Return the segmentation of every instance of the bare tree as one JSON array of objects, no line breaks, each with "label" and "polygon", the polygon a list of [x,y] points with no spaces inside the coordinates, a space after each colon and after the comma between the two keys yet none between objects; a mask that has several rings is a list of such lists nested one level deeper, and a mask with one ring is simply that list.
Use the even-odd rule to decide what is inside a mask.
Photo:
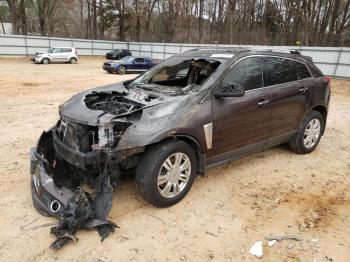
[{"label": "bare tree", "polygon": [[48,18],[53,16],[56,10],[57,5],[57,1],[53,0],[31,0],[31,5],[35,12],[38,17],[38,18],[40,33],[43,36],[47,35],[46,25],[47,21]]}]

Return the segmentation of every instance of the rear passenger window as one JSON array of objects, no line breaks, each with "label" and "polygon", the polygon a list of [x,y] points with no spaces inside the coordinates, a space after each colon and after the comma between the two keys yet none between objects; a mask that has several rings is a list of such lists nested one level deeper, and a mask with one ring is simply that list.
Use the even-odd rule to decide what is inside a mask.
[{"label": "rear passenger window", "polygon": [[294,69],[296,73],[297,71],[298,78],[299,80],[311,77],[311,76],[305,64],[292,60],[290,60],[290,64],[292,68],[293,71]]},{"label": "rear passenger window", "polygon": [[264,57],[263,60],[264,82],[265,86],[269,86],[274,85],[281,84],[298,80],[298,78],[297,71],[290,66],[290,60],[288,59],[273,57]]},{"label": "rear passenger window", "polygon": [[61,48],[61,52],[64,53],[71,52],[71,48]]},{"label": "rear passenger window", "polygon": [[246,91],[255,89],[263,87],[262,80],[262,76],[260,58],[258,57],[251,57],[243,60],[233,67],[229,73],[225,76],[222,82],[222,86],[229,82],[234,83],[240,84],[244,87]]}]

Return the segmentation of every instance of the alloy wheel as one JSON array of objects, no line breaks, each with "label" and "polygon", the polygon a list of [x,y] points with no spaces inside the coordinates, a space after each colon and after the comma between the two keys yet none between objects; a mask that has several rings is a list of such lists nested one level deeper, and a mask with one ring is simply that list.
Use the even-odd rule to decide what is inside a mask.
[{"label": "alloy wheel", "polygon": [[321,124],[319,119],[315,118],[313,118],[308,124],[304,132],[304,138],[303,136],[304,146],[309,149],[313,147],[317,142],[321,132]]},{"label": "alloy wheel", "polygon": [[191,173],[191,162],[189,157],[184,153],[177,152],[173,154],[166,159],[162,165],[158,174],[158,188],[159,192],[163,197],[168,198],[173,198],[179,195],[185,188],[189,181]]}]

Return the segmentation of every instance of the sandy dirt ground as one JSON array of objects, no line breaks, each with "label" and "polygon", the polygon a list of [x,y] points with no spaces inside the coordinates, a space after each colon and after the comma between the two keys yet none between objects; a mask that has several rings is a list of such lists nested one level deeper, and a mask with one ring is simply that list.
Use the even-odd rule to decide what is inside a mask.
[{"label": "sandy dirt ground", "polygon": [[[54,238],[49,232],[50,226],[57,220],[39,215],[32,206],[29,184],[29,148],[35,145],[42,131],[54,124],[58,117],[58,106],[78,91],[131,78],[135,75],[109,75],[101,69],[103,58],[84,58],[75,65],[64,64],[36,65],[23,58],[0,58],[0,65],[0,205],[0,261],[7,261],[217,261],[258,261],[248,250],[258,240],[263,241],[264,255],[261,261],[350,261],[350,84],[348,80],[333,80],[331,105],[326,131],[316,151],[308,155],[293,154],[285,145],[257,153],[209,170],[206,177],[199,177],[184,200],[170,208],[158,209],[149,205],[136,193],[133,178],[124,179],[114,194],[113,207],[109,218],[120,226],[108,239],[101,243],[96,230],[78,232],[79,241],[68,245],[56,252],[48,248]],[[303,241],[286,240],[278,242],[270,248],[265,240],[268,235],[299,235]]]}]

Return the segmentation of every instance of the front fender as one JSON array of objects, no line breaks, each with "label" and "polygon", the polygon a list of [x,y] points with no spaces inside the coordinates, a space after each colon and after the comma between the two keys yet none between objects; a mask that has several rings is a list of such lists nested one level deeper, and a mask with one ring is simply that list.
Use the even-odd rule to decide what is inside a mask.
[{"label": "front fender", "polygon": [[149,108],[149,110],[154,112],[145,112],[148,110],[143,110],[141,119],[126,129],[117,146],[117,150],[121,150],[150,145],[159,142],[166,138],[180,136],[187,136],[192,137],[198,142],[204,153],[206,153],[207,149],[203,126],[211,122],[211,107],[209,102],[204,104],[200,104],[178,108],[169,110],[169,106],[165,105],[166,106],[159,105],[159,107]]}]

